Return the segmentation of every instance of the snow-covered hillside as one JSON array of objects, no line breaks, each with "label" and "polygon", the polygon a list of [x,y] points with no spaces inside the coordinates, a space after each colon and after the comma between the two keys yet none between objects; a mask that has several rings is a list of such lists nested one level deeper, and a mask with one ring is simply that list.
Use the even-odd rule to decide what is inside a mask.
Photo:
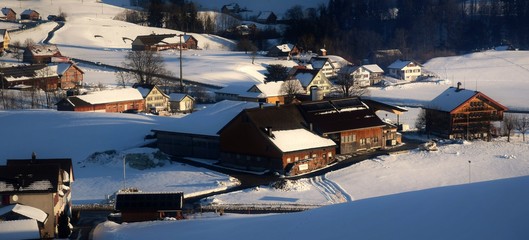
[{"label": "snow-covered hillside", "polygon": [[529,238],[529,229],[527,225],[529,191],[525,191],[529,186],[529,177],[509,179],[432,189],[360,200],[350,203],[333,205],[299,213],[271,215],[239,215],[229,214],[216,218],[176,221],[164,221],[140,223],[117,224],[112,222],[106,222],[98,226],[94,233],[94,239],[144,239],[153,238],[158,239],[174,237],[176,233],[182,239],[253,239],[258,240],[278,237],[285,239],[401,239],[523,239]]}]

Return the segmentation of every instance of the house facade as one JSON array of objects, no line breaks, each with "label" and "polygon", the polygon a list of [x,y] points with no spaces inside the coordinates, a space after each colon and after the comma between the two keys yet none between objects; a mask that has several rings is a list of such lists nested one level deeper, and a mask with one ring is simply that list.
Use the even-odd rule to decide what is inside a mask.
[{"label": "house facade", "polygon": [[39,209],[48,215],[44,220],[39,220],[41,238],[67,238],[71,231],[68,218],[71,207],[71,189],[74,179],[71,159],[34,159],[8,160],[6,166],[0,166],[0,187],[0,195],[2,198],[2,206],[8,206],[14,204],[19,204],[33,207]]},{"label": "house facade", "polygon": [[182,36],[182,42],[183,40],[182,47],[184,49],[198,49],[198,40],[194,37],[191,35],[186,35]]},{"label": "house facade", "polygon": [[16,12],[13,11],[13,9],[5,7],[1,9],[0,14],[0,20],[9,21],[16,21]]},{"label": "house facade", "polygon": [[195,99],[191,96],[187,94],[179,93],[171,93],[170,95],[169,93],[169,98],[170,108],[171,112],[192,112],[194,109]]},{"label": "house facade", "polygon": [[9,48],[10,40],[10,36],[7,30],[5,29],[0,29],[0,35],[1,39],[0,46],[0,51],[4,51],[4,50]]},{"label": "house facade", "polygon": [[417,79],[418,77],[422,75],[422,66],[419,64],[413,61],[405,60],[397,60],[388,66],[389,75],[390,75],[398,79],[409,81],[413,81]]},{"label": "house facade", "polygon": [[370,84],[368,84],[372,86],[377,84],[381,81],[385,71],[376,64],[367,64],[369,65],[365,65],[361,66],[364,67],[369,73],[369,78]]},{"label": "house facade", "polygon": [[319,70],[329,79],[337,76],[337,72],[335,68],[335,67],[330,58],[324,57],[312,57],[310,61],[312,69]]},{"label": "house facade", "polygon": [[57,111],[71,111],[94,112],[123,112],[129,110],[145,111],[145,106],[143,97],[137,89],[131,88],[126,88],[124,89],[106,90],[97,92],[93,92],[85,95],[71,96],[63,99],[57,103]]},{"label": "house facade", "polygon": [[426,131],[444,138],[453,139],[474,139],[491,140],[491,124],[496,121],[503,121],[503,113],[508,109],[479,91],[466,90],[459,87],[450,87],[430,102],[426,108]]},{"label": "house facade", "polygon": [[20,14],[20,18],[23,20],[30,20],[35,21],[40,20],[40,13],[32,9],[26,9]]},{"label": "house facade", "polygon": [[[271,82],[256,84],[249,89],[245,92],[239,95],[238,100],[245,101],[254,102],[273,103],[279,103],[284,104],[286,95],[288,95],[284,91],[284,86],[288,81],[278,81],[276,82]],[[289,80],[290,81],[294,80]]]},{"label": "house facade", "polygon": [[161,90],[158,86],[149,84],[133,84],[133,88],[137,89],[142,95],[145,104],[144,109],[147,111],[154,113],[158,113],[164,111],[169,111],[169,101],[170,97]]},{"label": "house facade", "polygon": [[287,175],[295,175],[312,171],[327,165],[334,160],[336,144],[329,139],[319,136],[309,130],[296,105],[279,105],[281,106],[262,107],[244,110],[219,131],[221,156],[219,163],[225,166],[252,171],[269,171]]},{"label": "house facade", "polygon": [[26,62],[34,64],[49,63],[51,63],[53,58],[59,58],[63,57],[58,48],[56,45],[44,45],[37,44],[26,47],[24,50],[23,57],[23,62]]},{"label": "house facade", "polygon": [[333,85],[323,73],[321,70],[309,69],[296,69],[296,70],[292,78],[299,80],[304,90],[307,95],[311,94],[311,89],[316,86],[321,92],[321,94],[325,96],[325,95],[329,94],[332,90]]},{"label": "house facade", "polygon": [[343,67],[338,74],[343,76],[340,77],[348,78],[353,80],[354,84],[360,87],[366,87],[370,86],[370,71],[368,71],[365,67],[361,66],[358,66],[348,65],[344,67]]},{"label": "house facade", "polygon": [[81,70],[75,63],[71,62],[66,62],[68,63],[62,63],[52,64],[57,66],[57,74],[59,77],[59,79],[57,87],[61,89],[72,89],[82,85],[84,75],[84,71]]},{"label": "house facade", "polygon": [[131,44],[133,51],[160,51],[170,49],[174,49],[178,48],[178,43],[168,43],[162,40],[168,38],[172,38],[178,36],[175,34],[151,34],[149,35],[140,35],[135,38]]},{"label": "house facade", "polygon": [[322,136],[333,140],[338,145],[337,153],[342,154],[349,154],[384,148],[385,146],[384,129],[387,125],[375,114],[374,110],[365,104],[358,98],[346,98],[342,99],[336,99],[301,103],[300,108],[306,120],[313,130]]}]

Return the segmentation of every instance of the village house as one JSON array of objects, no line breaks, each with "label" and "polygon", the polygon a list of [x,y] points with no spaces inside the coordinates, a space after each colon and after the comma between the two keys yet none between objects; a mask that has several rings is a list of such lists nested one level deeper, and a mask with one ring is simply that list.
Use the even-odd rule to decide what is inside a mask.
[{"label": "village house", "polygon": [[322,70],[308,69],[301,69],[297,68],[291,79],[298,79],[301,84],[304,90],[306,95],[310,95],[313,88],[316,87],[321,93],[324,96],[328,94],[332,91],[333,85],[323,73]]},{"label": "village house", "polygon": [[0,38],[1,36],[0,42],[0,52],[3,51],[4,51],[9,48],[10,40],[10,36],[7,30],[5,29],[0,29]]},{"label": "village house", "polygon": [[57,72],[59,79],[57,86],[57,88],[64,89],[64,90],[68,89],[72,89],[82,85],[84,72],[73,62],[65,62],[61,63],[53,63],[48,66],[56,66]]},{"label": "village house", "polygon": [[182,212],[184,197],[183,192],[119,192],[116,196],[114,207],[115,211],[121,213],[121,222],[133,222],[148,221],[161,220],[167,217],[173,217],[178,219],[182,219]]},{"label": "village house", "polygon": [[13,11],[13,9],[5,7],[1,9],[0,14],[0,20],[9,21],[16,21],[16,12]]},{"label": "village house", "polygon": [[503,113],[508,109],[479,91],[474,91],[461,88],[459,82],[457,87],[451,87],[447,89],[430,102],[426,107],[426,131],[444,138],[453,139],[474,139],[491,140],[491,135],[492,121],[503,121]]},{"label": "village house", "polygon": [[187,113],[193,112],[194,108],[195,100],[196,99],[191,96],[187,94],[181,93],[173,93],[169,94],[169,103],[171,112],[189,112]]},{"label": "village house", "polygon": [[337,73],[336,69],[330,58],[326,57],[314,57],[310,59],[310,67],[313,69],[317,70],[321,70],[327,79],[332,79],[330,78],[336,77]]},{"label": "village house", "polygon": [[169,111],[169,101],[170,97],[161,90],[158,86],[150,84],[139,84],[137,83],[133,85],[133,88],[137,89],[141,94],[144,100],[145,105],[144,109],[152,113],[159,113],[165,111]]},{"label": "village house", "polygon": [[[14,212],[22,213],[26,218],[35,219],[40,229],[40,238],[67,238],[71,232],[68,219],[71,207],[71,190],[74,179],[73,170],[71,159],[37,159],[34,154],[32,159],[15,159],[7,160],[6,166],[0,166],[0,192],[2,209],[7,209]],[[33,211],[28,213],[28,209]]]},{"label": "village house", "polygon": [[372,64],[376,64],[380,66],[388,66],[395,61],[402,58],[403,56],[402,52],[398,49],[384,49],[380,50],[377,50],[370,52],[367,59],[365,60]]},{"label": "village house", "polygon": [[262,106],[258,108],[244,110],[219,131],[221,156],[219,161],[221,165],[245,170],[262,172],[267,171],[275,172],[286,175],[295,175],[315,170],[325,166],[334,160],[336,144],[329,139],[319,136],[313,132],[303,118],[296,105],[279,105],[267,107]]},{"label": "village house", "polygon": [[182,49],[198,49],[198,40],[194,37],[191,35],[183,35],[182,38]]},{"label": "village house", "polygon": [[24,49],[23,58],[23,62],[26,62],[34,64],[45,63],[49,63],[54,62],[51,60],[55,58],[59,58],[63,57],[58,48],[56,45],[45,45],[35,44],[30,46],[29,46]]},{"label": "village house", "polygon": [[145,106],[143,96],[137,89],[131,88],[127,88],[123,89],[105,90],[102,91],[92,92],[85,95],[71,96],[63,99],[56,104],[58,111],[71,111],[94,112],[122,112],[134,110],[135,111],[141,111],[145,110]]},{"label": "village house", "polygon": [[375,114],[374,108],[372,109],[358,98],[345,98],[343,99],[336,99],[306,102],[301,103],[300,109],[307,122],[315,132],[324,137],[330,138],[337,144],[338,148],[337,153],[342,154],[348,154],[384,148],[387,140],[384,136],[384,128],[388,126]]},{"label": "village house", "polygon": [[60,78],[58,74],[58,65],[53,65],[49,66],[44,64],[37,64],[33,65],[25,65],[8,67],[4,68],[0,68],[1,77],[0,81],[2,81],[2,87],[6,89],[8,88],[15,89],[29,89],[34,88],[41,89],[45,91],[56,90],[60,85]]},{"label": "village house", "polygon": [[32,9],[26,9],[20,14],[20,18],[23,20],[30,20],[35,21],[40,20],[40,14],[36,11]]},{"label": "village house", "polygon": [[258,102],[271,103],[273,104],[278,102],[282,104],[285,104],[285,99],[288,94],[286,91],[288,87],[284,85],[292,84],[293,86],[297,83],[301,91],[301,86],[297,80],[285,80],[287,81],[282,81],[262,83],[253,85],[251,88],[244,92],[239,95],[238,100],[243,101]]},{"label": "village house", "polygon": [[289,43],[285,44],[282,44],[274,46],[271,47],[268,51],[266,55],[266,56],[271,57],[281,57],[290,59],[294,56],[299,54],[300,52],[298,48],[294,45]]},{"label": "village house", "polygon": [[[160,127],[154,130],[157,140],[157,147],[163,152],[172,156],[200,158],[217,160],[220,155],[220,142],[218,132],[232,119],[244,109],[249,108],[254,108],[260,105],[255,102],[248,102],[224,100],[210,106],[202,110],[194,112],[181,118],[175,119],[175,124],[167,125],[162,128]],[[210,120],[215,118],[215,122]]]},{"label": "village house", "polygon": [[170,49],[174,49],[178,48],[178,43],[169,43],[163,40],[167,38],[172,38],[178,36],[175,34],[151,34],[149,35],[140,35],[136,37],[132,43],[132,51],[145,51],[143,50],[151,51],[160,51]]},{"label": "village house", "polygon": [[257,16],[256,21],[256,22],[264,24],[272,24],[276,22],[277,21],[277,17],[276,14],[271,11],[263,11]]},{"label": "village house", "polygon": [[384,75],[384,70],[381,68],[376,64],[368,64],[361,67],[363,67],[369,72],[369,76],[370,86],[373,86],[377,84],[382,80],[382,76]]},{"label": "village house", "polygon": [[394,62],[390,65],[388,67],[389,75],[395,78],[407,81],[413,81],[417,79],[418,77],[422,75],[422,66],[419,64],[413,61],[405,60],[401,60],[399,59]]},{"label": "village house", "polygon": [[370,86],[370,72],[364,67],[362,66],[348,65],[344,67],[343,67],[338,74],[339,76],[343,78],[352,79],[354,83],[354,85],[361,87],[366,87]]}]

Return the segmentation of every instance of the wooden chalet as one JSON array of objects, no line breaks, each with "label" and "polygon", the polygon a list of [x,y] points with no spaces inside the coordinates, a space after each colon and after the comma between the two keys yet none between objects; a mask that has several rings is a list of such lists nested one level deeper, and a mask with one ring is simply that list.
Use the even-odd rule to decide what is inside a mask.
[{"label": "wooden chalet", "polygon": [[491,123],[495,121],[502,121],[504,112],[508,110],[507,108],[479,91],[468,90],[460,88],[458,82],[458,87],[451,87],[447,89],[429,103],[426,108],[426,132],[450,139],[474,139],[491,140]]},{"label": "wooden chalet", "polygon": [[131,88],[126,88],[124,89],[106,90],[97,92],[93,92],[85,95],[71,96],[63,99],[56,104],[58,111],[72,111],[95,112],[123,112],[129,110],[145,111],[144,98],[137,89]]},{"label": "wooden chalet", "polygon": [[44,45],[37,44],[26,47],[24,50],[23,57],[23,62],[26,62],[34,64],[45,63],[51,63],[53,58],[59,58],[63,57],[58,48],[56,45]]},{"label": "wooden chalet", "polygon": [[52,66],[57,66],[57,74],[59,77],[59,79],[57,87],[61,89],[72,89],[77,87],[78,86],[82,85],[84,72],[74,63],[72,62],[66,62],[64,63],[58,63],[50,65]]},{"label": "wooden chalet", "polygon": [[1,9],[0,14],[0,20],[9,21],[16,21],[16,13],[13,9],[5,7]]},{"label": "wooden chalet", "polygon": [[365,151],[384,148],[386,140],[384,134],[384,129],[387,125],[376,115],[374,110],[364,103],[358,98],[345,98],[343,99],[335,99],[318,101],[306,102],[300,104],[300,108],[307,122],[312,128],[316,132],[322,136],[332,139],[338,146],[338,154],[348,154]]},{"label": "wooden chalet", "polygon": [[41,19],[40,14],[36,10],[30,9],[26,9],[20,14],[20,18],[23,20],[29,20],[36,21]]},{"label": "wooden chalet", "polygon": [[287,175],[294,175],[309,172],[325,166],[334,160],[336,144],[329,139],[319,136],[313,132],[303,118],[296,105],[277,105],[269,107],[262,106],[258,108],[244,110],[219,131],[221,156],[219,163],[225,166],[252,171],[269,171]]},{"label": "wooden chalet", "polygon": [[183,35],[182,38],[182,49],[198,49],[198,41],[196,38],[191,35]]},{"label": "wooden chalet", "polygon": [[1,78],[3,88],[22,89],[36,88],[44,90],[44,91],[55,90],[59,87],[60,78],[57,71],[58,66],[54,65],[50,66],[43,64],[36,64],[34,65],[27,65],[8,67],[4,68],[0,68]]},{"label": "wooden chalet", "polygon": [[145,104],[144,109],[152,113],[159,113],[163,111],[168,111],[169,105],[169,101],[170,97],[161,90],[158,86],[150,84],[133,84],[133,88],[137,89],[142,95]]},{"label": "wooden chalet", "polygon": [[135,40],[132,43],[132,51],[158,51],[170,49],[174,49],[178,48],[178,43],[169,43],[162,40],[168,38],[172,38],[178,36],[175,34],[151,34],[149,35],[143,35],[137,36]]},{"label": "wooden chalet", "polygon": [[160,193],[144,192],[121,192],[116,195],[116,197],[114,209],[121,213],[121,222],[131,222],[148,221],[161,220],[167,217],[173,217],[179,219],[183,219],[182,210],[184,198],[184,194],[181,192],[164,192]]},{"label": "wooden chalet", "polygon": [[0,194],[3,206],[18,208],[14,204],[32,207],[41,210],[45,214],[38,214],[38,211],[32,211],[33,219],[37,220],[40,227],[40,238],[67,238],[71,231],[69,227],[69,215],[71,211],[71,190],[74,179],[73,170],[71,159],[37,159],[34,154],[33,159],[21,159],[7,160],[6,166],[0,166]]},{"label": "wooden chalet", "polygon": [[170,95],[169,93],[169,98],[170,110],[173,112],[192,112],[194,109],[195,102],[195,98],[187,94],[181,93],[171,93]]},{"label": "wooden chalet", "polygon": [[9,48],[10,40],[10,36],[7,30],[5,29],[0,29],[0,51],[3,51]]}]

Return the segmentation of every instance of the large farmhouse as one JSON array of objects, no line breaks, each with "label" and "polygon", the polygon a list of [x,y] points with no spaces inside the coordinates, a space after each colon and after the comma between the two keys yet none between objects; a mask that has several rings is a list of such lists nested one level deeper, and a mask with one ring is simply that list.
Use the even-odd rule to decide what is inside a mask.
[{"label": "large farmhouse", "polygon": [[42,89],[46,91],[50,90],[54,90],[59,87],[59,83],[58,66],[56,65],[48,66],[44,64],[37,64],[33,65],[28,65],[8,67],[4,68],[0,68],[2,87],[5,88],[24,89],[27,88],[37,88]]},{"label": "large farmhouse", "polygon": [[37,159],[34,154],[33,159],[7,160],[6,166],[0,166],[0,192],[2,209],[8,208],[10,210],[16,212],[25,208],[31,210],[33,214],[26,216],[36,220],[40,228],[40,238],[67,238],[70,232],[68,216],[71,208],[71,184],[74,180],[72,164],[71,159]]},{"label": "large farmhouse", "polygon": [[131,88],[127,88],[125,89],[105,90],[103,91],[95,92],[84,95],[72,96],[65,98],[58,103],[57,104],[57,111],[72,111],[95,112],[123,112],[129,110],[134,110],[143,111],[145,108],[143,96],[137,89]]},{"label": "large farmhouse", "polygon": [[477,139],[490,140],[491,136],[491,123],[495,121],[503,121],[503,113],[508,109],[479,91],[474,91],[460,88],[458,83],[458,87],[451,87],[447,89],[429,103],[426,109],[426,131],[433,134],[446,138],[453,139]]}]

